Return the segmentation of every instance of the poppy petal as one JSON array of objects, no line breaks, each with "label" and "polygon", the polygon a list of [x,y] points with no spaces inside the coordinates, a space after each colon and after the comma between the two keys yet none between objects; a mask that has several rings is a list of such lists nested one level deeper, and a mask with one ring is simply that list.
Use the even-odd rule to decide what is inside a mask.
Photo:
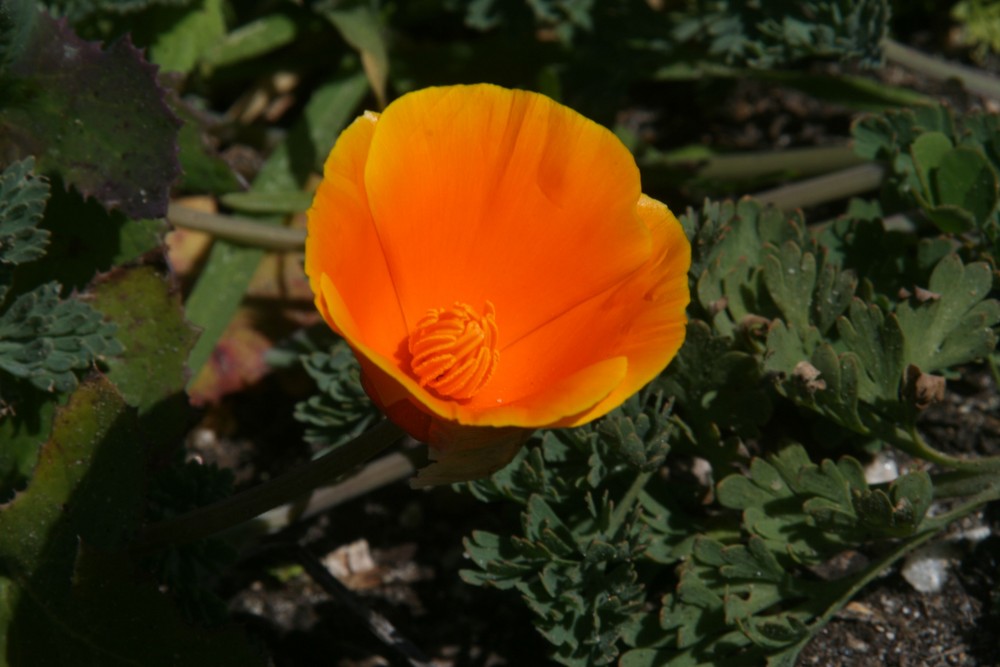
[{"label": "poppy petal", "polygon": [[390,272],[407,280],[397,280],[398,296],[409,327],[430,309],[461,302],[480,309],[487,300],[495,304],[501,345],[516,340],[565,310],[616,284],[645,261],[651,249],[648,231],[635,217],[634,208],[640,194],[638,171],[631,154],[610,131],[542,95],[485,85],[429,88],[403,96],[384,111],[375,130],[363,181]]},{"label": "poppy petal", "polygon": [[377,121],[377,115],[367,114],[355,120],[341,135],[324,166],[324,178],[317,190],[308,217],[309,221],[306,248],[305,268],[320,311],[334,329],[343,336],[342,314],[334,314],[322,298],[321,282],[325,279],[339,285],[351,285],[341,295],[344,313],[351,313],[353,335],[363,338],[372,347],[382,350],[392,350],[406,334],[405,325],[377,231],[372,220],[363,181],[364,171]]},{"label": "poppy petal", "polygon": [[[656,376],[676,353],[684,339],[688,298],[687,270],[690,264],[690,247],[680,224],[665,205],[643,195],[635,207],[636,215],[649,230],[653,240],[653,252],[648,261],[624,281],[561,315],[508,348],[502,349],[495,380],[502,386],[520,387],[529,382],[546,385],[611,355],[628,359],[628,369],[622,380],[598,403],[559,423],[564,426],[582,424],[608,412]],[[542,367],[538,363],[539,358],[546,361]],[[471,403],[475,404],[482,398],[478,396]]]},{"label": "poppy petal", "polygon": [[[606,398],[626,377],[628,362],[623,356],[599,360],[556,379],[536,385],[533,391],[509,399],[490,392],[491,401],[487,406],[478,398],[466,402],[439,398],[420,387],[415,379],[399,370],[399,362],[382,354],[357,335],[357,325],[344,300],[342,294],[327,276],[322,276],[320,290],[322,307],[340,327],[341,335],[350,342],[358,355],[365,360],[369,382],[378,394],[372,398],[389,413],[396,403],[416,401],[427,412],[443,419],[473,426],[519,426],[535,428],[553,424],[587,409]],[[368,363],[382,372],[375,378]]]},{"label": "poppy petal", "polygon": [[[640,200],[637,211],[652,233],[654,252],[646,266],[618,289],[603,309],[602,322],[606,324],[619,318],[630,323],[626,334],[621,337],[614,351],[628,357],[628,371],[622,383],[600,402],[565,425],[576,426],[600,417],[618,406],[656,377],[674,357],[686,338],[686,308],[690,300],[688,276],[691,260],[691,248],[681,225],[665,205],[644,195]],[[601,337],[602,328],[599,324],[591,327],[591,335]]]}]

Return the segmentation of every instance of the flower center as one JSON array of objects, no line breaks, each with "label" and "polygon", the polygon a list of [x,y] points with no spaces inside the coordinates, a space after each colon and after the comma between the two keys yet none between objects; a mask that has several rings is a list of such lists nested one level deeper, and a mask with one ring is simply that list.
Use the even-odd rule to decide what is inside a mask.
[{"label": "flower center", "polygon": [[456,399],[472,398],[491,378],[499,357],[497,346],[498,332],[493,304],[487,300],[482,317],[468,304],[456,302],[452,307],[444,309],[432,309],[417,322],[408,339],[408,346],[411,357],[411,368],[421,387],[429,387],[441,396]]}]

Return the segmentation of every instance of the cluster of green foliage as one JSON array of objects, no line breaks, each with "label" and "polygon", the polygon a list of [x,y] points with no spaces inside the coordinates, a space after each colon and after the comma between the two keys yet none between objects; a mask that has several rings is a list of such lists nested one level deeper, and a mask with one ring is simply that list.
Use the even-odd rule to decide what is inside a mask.
[{"label": "cluster of green foliage", "polygon": [[[522,520],[508,532],[475,531],[465,542],[472,563],[465,581],[519,593],[557,662],[569,665],[792,665],[802,648],[844,604],[885,568],[1000,492],[997,460],[958,458],[936,450],[920,436],[920,416],[969,365],[994,358],[1000,312],[994,289],[1000,234],[1000,122],[994,114],[912,104],[920,95],[808,69],[809,61],[839,59],[876,67],[891,18],[886,0],[752,3],[559,0],[235,2],[200,0],[0,0],[0,609],[0,665],[259,665],[267,659],[227,617],[211,587],[236,554],[220,539],[147,550],[137,540],[145,527],[228,496],[232,480],[228,472],[184,460],[183,441],[194,419],[186,391],[233,319],[267,249],[252,243],[216,238],[185,295],[164,261],[164,220],[173,193],[206,195],[272,229],[309,204],[307,188],[343,127],[358,113],[414,88],[477,80],[541,90],[610,126],[638,86],[658,92],[675,80],[704,78],[707,99],[738,76],[778,81],[874,112],[855,123],[853,159],[880,164],[885,176],[878,196],[853,200],[838,218],[812,221],[750,199],[710,198],[680,218],[694,251],[687,341],[667,371],[625,405],[591,426],[536,435],[507,469],[458,489],[484,502],[513,504]],[[271,352],[275,367],[301,366],[318,389],[294,410],[311,445],[339,447],[378,420],[345,342],[304,331]],[[868,484],[860,460],[877,448],[895,447],[938,468],[905,474],[889,484]],[[847,549],[873,555],[866,568],[831,581],[815,568]],[[216,146],[251,147],[262,159],[246,180],[217,155]],[[664,164],[665,156],[620,123],[641,165]],[[667,185],[710,190],[714,183],[688,172],[669,174]],[[292,91],[267,113],[250,112],[257,97],[271,100],[287,78]],[[988,2],[960,2],[955,15],[992,11]],[[948,514],[928,513],[933,501],[953,499]]]},{"label": "cluster of green foliage", "polygon": [[[879,222],[850,214],[816,227],[805,227],[800,214],[785,214],[747,199],[739,202],[709,203],[681,218],[694,249],[689,335],[676,360],[654,384],[657,398],[640,396],[593,428],[565,435],[577,443],[611,434],[604,448],[567,448],[551,433],[525,455],[519,467],[472,486],[474,495],[492,500],[503,494],[525,505],[523,536],[474,535],[468,549],[483,573],[469,573],[468,581],[519,589],[564,665],[609,664],[620,657],[623,665],[758,664],[793,665],[800,649],[858,589],[892,561],[881,559],[847,580],[824,581],[809,569],[849,549],[896,547],[891,558],[900,557],[941,529],[942,519],[925,516],[936,494],[932,478],[925,472],[909,473],[888,484],[870,487],[856,458],[813,461],[809,453],[835,439],[838,447],[863,453],[863,442],[881,442],[959,469],[985,464],[951,459],[929,449],[917,431],[917,417],[944,386],[940,375],[993,353],[1000,303],[989,297],[993,274],[985,263],[964,263],[951,243],[923,242],[918,263],[900,270],[901,254],[884,252],[892,242]],[[576,616],[560,613],[558,630],[551,629],[553,591],[578,591],[580,562],[596,565],[588,551],[607,536],[593,534],[594,515],[633,516],[629,539],[607,553],[623,560],[631,574],[618,599],[570,598]],[[645,473],[646,455],[671,472],[693,456],[707,460],[716,479],[717,513],[681,504],[673,478]],[[679,564],[673,591],[665,594],[657,624],[635,590],[636,576],[650,593],[664,586],[662,565]],[[538,564],[537,546],[548,535],[575,536],[564,551]],[[802,445],[789,438],[788,401],[801,410]],[[586,501],[561,489],[584,479],[600,492]],[[923,290],[923,298],[899,294],[898,282],[912,280],[910,290]],[[662,414],[662,395],[674,397],[672,414]],[[751,443],[763,453],[749,460],[741,447]],[[601,474],[608,469],[623,476],[612,485]],[[539,509],[554,501],[565,503],[549,515]],[[749,467],[749,475],[725,473],[741,466]]]}]

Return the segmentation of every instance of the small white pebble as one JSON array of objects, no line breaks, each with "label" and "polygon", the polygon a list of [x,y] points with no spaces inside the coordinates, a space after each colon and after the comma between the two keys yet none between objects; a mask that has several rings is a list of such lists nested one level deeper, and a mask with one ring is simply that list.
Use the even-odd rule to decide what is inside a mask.
[{"label": "small white pebble", "polygon": [[948,578],[948,571],[953,560],[958,557],[958,552],[952,544],[942,542],[928,545],[910,554],[906,559],[901,570],[901,574],[914,589],[922,593],[935,593],[940,591]]},{"label": "small white pebble", "polygon": [[895,460],[886,456],[885,452],[880,452],[866,467],[864,471],[865,479],[868,484],[878,484],[891,482],[898,478],[899,472],[897,464]]}]

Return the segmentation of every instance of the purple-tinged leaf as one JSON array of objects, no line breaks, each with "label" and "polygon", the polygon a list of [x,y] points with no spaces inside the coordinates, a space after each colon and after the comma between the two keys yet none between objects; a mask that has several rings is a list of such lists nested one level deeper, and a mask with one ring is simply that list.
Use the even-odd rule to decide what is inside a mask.
[{"label": "purple-tinged leaf", "polygon": [[0,104],[0,162],[9,163],[34,154],[40,171],[59,175],[66,184],[95,199],[108,209],[118,209],[132,218],[164,217],[171,185],[179,174],[177,139],[179,122],[164,102],[164,92],[157,83],[156,71],[126,37],[103,51],[98,43],[81,40],[64,20],[56,20],[43,12],[38,15],[33,30],[17,60],[3,73],[10,93]]}]

